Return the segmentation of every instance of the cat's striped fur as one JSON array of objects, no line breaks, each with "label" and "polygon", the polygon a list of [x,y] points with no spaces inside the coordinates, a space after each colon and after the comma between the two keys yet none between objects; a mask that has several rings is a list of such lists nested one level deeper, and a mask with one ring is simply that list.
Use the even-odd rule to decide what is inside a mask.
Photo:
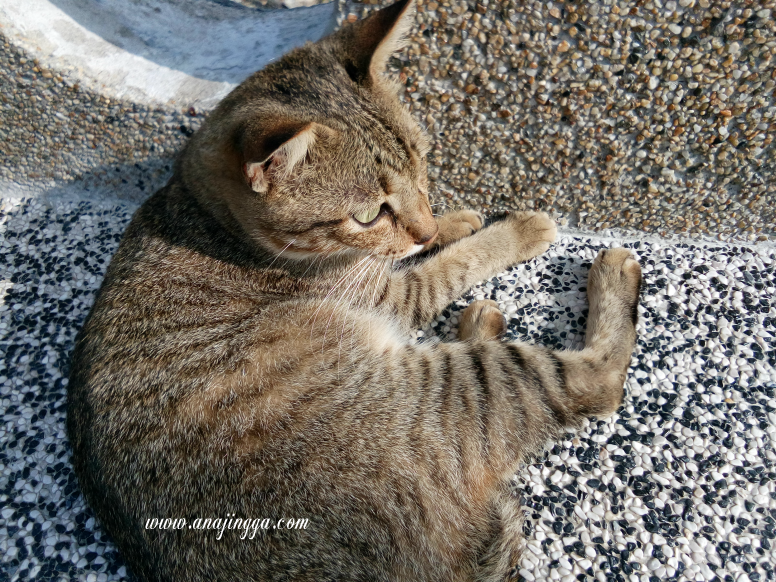
[{"label": "cat's striped fur", "polygon": [[[433,220],[425,191],[424,139],[377,74],[412,10],[406,0],[318,44],[305,47],[247,81],[219,107],[187,148],[169,185],[149,199],[134,216],[77,343],[69,388],[68,427],[76,470],[85,495],[137,576],[146,581],[284,580],[433,581],[507,579],[517,562],[521,527],[519,506],[506,485],[522,457],[588,415],[608,415],[618,407],[634,341],[640,269],[625,249],[601,252],[591,270],[589,326],[585,350],[564,353],[498,339],[505,323],[493,302],[476,302],[463,313],[458,343],[409,345],[407,332],[430,321],[452,300],[480,280],[547,250],[555,236],[555,224],[543,213],[516,213],[484,229],[479,214],[466,210]],[[307,530],[260,530],[254,539],[240,539],[240,531],[162,530],[144,529],[151,518],[227,518],[308,518]],[[394,260],[433,243],[445,248],[413,267],[394,269]],[[360,225],[352,215],[376,203],[382,210],[372,225]]]}]

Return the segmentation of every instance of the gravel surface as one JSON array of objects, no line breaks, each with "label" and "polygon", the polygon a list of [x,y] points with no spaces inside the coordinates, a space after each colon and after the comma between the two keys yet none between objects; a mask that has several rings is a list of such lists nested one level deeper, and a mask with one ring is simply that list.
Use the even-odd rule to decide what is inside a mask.
[{"label": "gravel surface", "polygon": [[[773,239],[776,220],[776,103],[774,96],[776,69],[776,0],[750,5],[702,0],[650,1],[627,9],[610,0],[589,4],[574,2],[431,2],[420,0],[416,28],[408,48],[391,62],[405,84],[405,97],[417,119],[428,127],[435,144],[429,159],[433,201],[495,210],[540,208],[551,211],[563,224],[598,231],[614,228],[622,231],[754,241]],[[167,180],[164,169],[206,112],[150,107],[96,95],[51,71],[40,69],[34,59],[0,37],[0,178],[23,181],[90,179],[120,188],[120,195],[140,200]],[[340,0],[341,20],[352,19],[375,7]],[[135,189],[136,175],[121,179],[112,174],[118,165],[130,172],[142,171],[145,189]]]},{"label": "gravel surface", "polygon": [[162,109],[108,98],[82,89],[79,85],[39,66],[39,61],[11,44],[0,33],[0,166],[0,179],[28,186],[44,185],[50,188],[78,180],[88,187],[102,186],[112,194],[139,201],[151,194],[166,182],[173,159],[189,135],[199,127],[204,117],[203,113],[192,109],[184,111]]},{"label": "gravel surface", "polygon": [[[404,77],[406,98],[417,118],[428,126],[436,141],[429,160],[438,198],[486,208],[550,209],[573,225],[596,230],[616,227],[658,234],[679,233],[761,240],[775,232],[776,108],[774,93],[776,70],[776,2],[712,2],[708,0],[549,2],[542,0],[419,0],[417,22],[409,48],[393,63]],[[341,19],[356,19],[374,7],[340,0]]]},{"label": "gravel surface", "polygon": [[[565,232],[547,254],[479,285],[412,341],[453,340],[459,314],[470,299],[494,298],[508,317],[510,337],[568,349],[582,346],[587,307],[584,282],[597,250],[614,244],[633,248],[645,270],[637,343],[622,408],[611,419],[590,422],[581,432],[567,435],[519,473],[514,490],[525,501],[527,545],[518,573],[526,580],[623,580],[651,582],[658,580],[772,580],[776,538],[776,338],[776,251],[773,247],[715,246],[589,237]],[[2,416],[0,434],[0,580],[126,580],[122,560],[86,506],[69,463],[70,451],[64,433],[66,380],[69,356],[75,338],[134,206],[122,202],[104,203],[6,198],[0,211],[0,393]]]}]

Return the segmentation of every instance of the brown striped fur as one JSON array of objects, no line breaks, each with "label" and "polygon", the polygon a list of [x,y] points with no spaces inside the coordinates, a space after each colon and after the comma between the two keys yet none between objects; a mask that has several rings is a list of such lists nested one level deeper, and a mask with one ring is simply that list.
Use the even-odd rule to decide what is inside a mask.
[{"label": "brown striped fur", "polygon": [[[619,404],[635,338],[634,318],[640,279],[639,265],[621,248],[600,253],[589,276],[590,316],[586,347],[581,352],[554,352],[541,347],[498,340],[505,323],[494,302],[476,302],[463,313],[459,342],[410,345],[407,332],[434,319],[444,307],[478,281],[546,251],[555,238],[555,224],[543,213],[517,213],[484,229],[478,213],[463,210],[434,220],[428,203],[424,158],[428,143],[382,75],[386,60],[411,20],[413,4],[404,0],[318,43],[297,50],[247,80],[223,101],[183,152],[171,182],[143,205],[131,222],[77,342],[69,387],[68,424],[74,463],[84,494],[136,575],[146,581],[478,581],[507,579],[517,562],[520,544],[520,508],[506,486],[522,458],[541,449],[547,439],[589,415],[609,415]],[[149,518],[225,518],[228,514],[241,518],[309,518],[307,531],[263,530],[251,541],[228,529],[220,541],[212,531],[143,529]],[[430,244],[444,248],[413,267],[394,268],[394,261]],[[362,226],[352,216],[379,207],[383,210],[372,225]]]}]

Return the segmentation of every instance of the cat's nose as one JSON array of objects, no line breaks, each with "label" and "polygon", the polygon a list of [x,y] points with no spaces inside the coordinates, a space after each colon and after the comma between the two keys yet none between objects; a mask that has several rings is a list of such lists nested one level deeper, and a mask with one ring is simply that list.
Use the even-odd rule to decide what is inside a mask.
[{"label": "cat's nose", "polygon": [[404,225],[408,234],[417,245],[427,245],[432,243],[437,236],[439,229],[437,222],[432,213],[427,201],[421,200],[414,211],[404,211]]},{"label": "cat's nose", "polygon": [[419,245],[427,245],[432,243],[437,238],[438,234],[438,227],[436,227],[434,232],[415,239],[415,243]]},{"label": "cat's nose", "polygon": [[437,237],[439,229],[435,221],[434,220],[433,227],[419,228],[419,224],[414,224],[415,228],[408,229],[415,243],[419,245],[427,245],[432,243]]}]

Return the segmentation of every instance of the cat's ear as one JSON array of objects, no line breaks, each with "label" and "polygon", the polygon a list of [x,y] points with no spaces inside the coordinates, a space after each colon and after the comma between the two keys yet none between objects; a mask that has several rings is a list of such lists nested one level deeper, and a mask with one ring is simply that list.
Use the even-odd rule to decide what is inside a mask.
[{"label": "cat's ear", "polygon": [[240,145],[243,155],[243,173],[252,190],[258,193],[267,193],[272,179],[279,177],[286,178],[298,164],[304,160],[316,139],[316,130],[319,126],[314,123],[291,123],[275,124],[270,128],[248,130],[242,136]]},{"label": "cat's ear", "polygon": [[414,22],[416,0],[401,0],[372,14],[365,19],[352,25],[342,39],[345,56],[345,66],[350,77],[357,83],[369,85],[376,81],[385,69],[388,59],[405,45],[407,35]]}]

